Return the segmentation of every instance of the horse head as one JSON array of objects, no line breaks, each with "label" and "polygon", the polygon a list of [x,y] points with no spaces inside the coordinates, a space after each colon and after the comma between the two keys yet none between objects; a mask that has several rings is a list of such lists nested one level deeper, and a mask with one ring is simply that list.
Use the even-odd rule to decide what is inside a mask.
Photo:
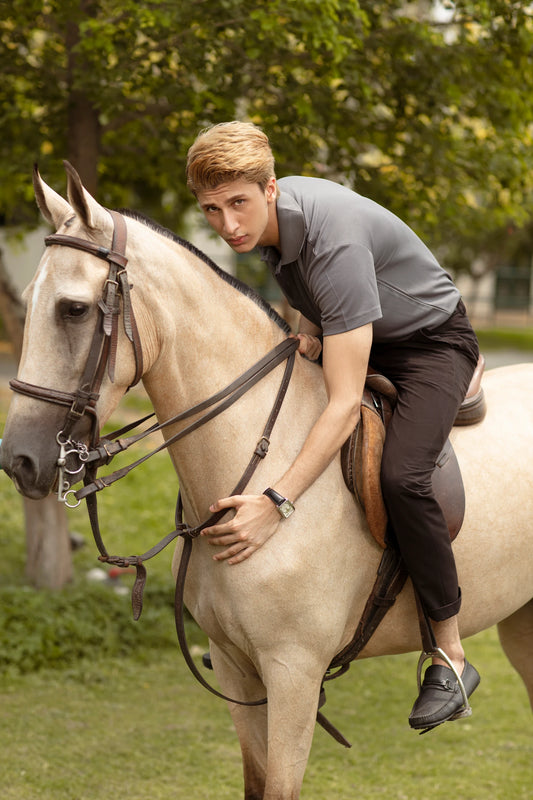
[{"label": "horse head", "polygon": [[[58,479],[58,459],[61,448],[74,443],[79,452],[97,436],[99,427],[109,416],[128,387],[140,378],[140,351],[131,302],[125,255],[126,225],[120,216],[122,241],[116,244],[117,215],[98,204],[84,188],[76,170],[65,162],[68,182],[68,202],[48,186],[34,169],[34,186],[37,203],[43,216],[57,231],[45,239],[47,246],[33,279],[25,291],[26,317],[23,348],[17,379],[11,383],[16,393],[10,406],[2,446],[2,465],[21,493],[36,500],[53,491]],[[117,324],[122,313],[124,324]]]}]

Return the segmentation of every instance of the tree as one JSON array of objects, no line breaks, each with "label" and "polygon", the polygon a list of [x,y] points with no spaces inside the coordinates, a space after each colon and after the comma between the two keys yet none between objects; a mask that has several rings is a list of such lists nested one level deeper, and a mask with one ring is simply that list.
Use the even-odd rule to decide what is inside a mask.
[{"label": "tree", "polygon": [[[261,92],[261,86],[271,81],[272,65],[280,62],[293,72],[304,59],[311,67],[314,58],[322,60],[328,54],[335,65],[348,47],[345,33],[338,30],[337,5],[352,17],[355,28],[361,13],[355,0],[327,0],[323,2],[254,3],[249,0],[193,0],[177,3],[171,0],[15,0],[0,29],[0,57],[4,66],[4,79],[0,94],[6,112],[2,121],[2,203],[8,220],[28,219],[28,169],[36,158],[52,183],[62,180],[61,158],[72,160],[90,190],[95,191],[98,178],[100,199],[111,205],[138,204],[157,213],[158,219],[176,224],[190,201],[183,179],[186,149],[202,125],[237,115],[243,89]],[[259,83],[257,63],[268,59]]]},{"label": "tree", "polygon": [[186,151],[200,127],[221,120],[246,116],[266,127],[278,158],[278,173],[305,172],[341,179],[396,211],[460,266],[462,255],[493,246],[494,231],[500,238],[510,222],[520,227],[531,214],[532,197],[531,160],[532,111],[531,104],[533,25],[529,0],[456,0],[446,20],[436,19],[428,2],[406,4],[403,0],[274,0],[263,3],[246,0],[13,0],[0,23],[0,57],[4,66],[0,97],[3,112],[0,175],[0,205],[7,221],[29,222],[35,219],[28,176],[32,160],[38,160],[48,180],[62,186],[61,158],[68,157],[78,168],[86,184],[105,204],[137,206],[176,229],[191,201],[182,178]]}]

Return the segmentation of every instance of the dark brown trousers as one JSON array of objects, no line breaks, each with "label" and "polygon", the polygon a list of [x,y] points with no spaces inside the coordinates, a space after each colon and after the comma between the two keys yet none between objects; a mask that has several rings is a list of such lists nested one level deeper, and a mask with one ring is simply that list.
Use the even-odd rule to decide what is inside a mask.
[{"label": "dark brown trousers", "polygon": [[461,301],[448,321],[436,329],[422,329],[404,342],[373,343],[370,363],[394,383],[398,391],[398,401],[387,431],[382,464],[382,489],[390,521],[391,534],[395,536],[412,581],[429,616],[436,621],[444,620],[458,613],[462,600],[447,525],[432,489],[431,477],[437,459],[450,433],[456,414],[465,395],[479,356],[478,343]]}]

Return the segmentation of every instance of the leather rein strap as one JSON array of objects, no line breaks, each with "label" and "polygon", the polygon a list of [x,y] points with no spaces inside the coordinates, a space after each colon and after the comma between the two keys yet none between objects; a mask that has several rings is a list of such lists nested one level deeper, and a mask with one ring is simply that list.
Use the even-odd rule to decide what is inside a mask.
[{"label": "leather rein strap", "polygon": [[[163,422],[154,425],[142,432],[124,439],[122,435],[154,415],[149,415],[138,422],[109,434],[89,453],[87,463],[97,462],[97,466],[108,464],[115,455],[127,449],[149,435],[186,420],[198,414],[205,413],[185,428],[173,435],[152,451],[135,462],[111,474],[98,479],[75,492],[76,499],[80,500],[95,492],[103,489],[125,476],[133,469],[158,452],[169,447],[224,411],[277,366],[289,358],[292,366],[298,344],[295,339],[285,339],[230,384],[207,399]],[[270,428],[268,435],[264,432],[255,450],[264,457],[268,449]],[[278,395],[271,414],[279,412],[280,399]],[[284,386],[283,397],[288,387]]]},{"label": "leather rein strap", "polygon": [[[178,536],[183,535],[189,539],[196,538],[204,528],[214,524],[226,514],[226,509],[218,512],[193,528],[182,521],[181,500],[179,495],[176,528],[142,556],[109,556],[100,533],[96,508],[96,493],[125,475],[152,455],[181,439],[226,409],[263,377],[283,361],[287,361],[282,379],[272,408],[261,436],[246,468],[237,485],[228,496],[242,493],[260,462],[268,452],[271,433],[278,416],[290,382],[298,343],[297,339],[286,339],[278,345],[264,358],[223,391],[214,395],[208,400],[159,425],[155,425],[139,436],[119,442],[119,452],[147,435],[194,414],[231,392],[225,401],[176,434],[150,453],[132,464],[99,480],[95,475],[99,463],[90,464],[85,479],[85,486],[74,494],[78,499],[85,498],[87,504],[95,541],[100,553],[99,560],[122,567],[137,566],[156,555]],[[142,610],[142,591],[138,590],[132,601],[134,618],[138,619]],[[104,443],[103,448],[106,453],[110,452],[110,446]],[[102,448],[98,448],[93,452],[100,453]]]},{"label": "leather rein strap", "polygon": [[[146,569],[143,562],[155,556],[180,535],[185,538],[176,581],[175,600],[175,620],[176,630],[183,657],[192,673],[201,685],[219,698],[239,705],[254,706],[267,704],[267,697],[254,701],[242,701],[227,696],[212,687],[204,678],[197,668],[191,656],[187,641],[184,622],[184,591],[193,538],[198,537],[203,529],[215,524],[227,513],[226,509],[211,515],[208,519],[194,527],[187,525],[183,520],[182,494],[178,495],[175,521],[176,527],[157,544],[141,556],[112,556],[108,554],[100,533],[95,492],[111,484],[95,479],[85,487],[91,490],[84,494],[95,541],[100,552],[99,560],[122,567],[135,566],[137,574],[132,591],[132,607],[134,619],[139,619],[142,611],[144,586],[146,581]],[[279,414],[292,374],[298,342],[294,339],[286,339],[263,359],[224,390],[200,405],[204,408],[229,393],[229,397],[210,412],[168,440],[150,455],[183,437],[228,407],[249,388],[256,383],[283,360],[287,361],[281,383],[273,406],[260,439],[242,476],[229,496],[242,494],[260,461],[267,455],[272,430]],[[178,416],[183,419],[198,412],[199,405]],[[152,426],[151,432],[175,421],[176,417],[159,426]],[[129,466],[128,471],[145,460],[148,456]],[[123,469],[114,474],[115,480],[123,476]],[[76,495],[84,493],[83,488]]]},{"label": "leather rein strap", "polygon": [[[155,556],[180,535],[184,538],[183,547],[176,581],[175,598],[175,626],[182,654],[191,672],[201,685],[219,698],[239,705],[252,706],[264,705],[268,702],[266,697],[256,701],[243,701],[226,696],[210,685],[196,667],[189,650],[184,623],[184,591],[193,538],[198,537],[203,529],[215,524],[227,513],[226,509],[211,515],[208,519],[192,528],[183,521],[183,507],[180,493],[177,501],[174,531],[170,532],[157,544],[141,556],[110,556],[107,552],[99,530],[95,491],[105,487],[96,480],[90,484],[91,490],[85,497],[94,537],[100,553],[99,560],[122,567],[135,566],[137,575],[132,592],[132,607],[134,619],[139,619],[142,611],[144,586],[146,581],[146,569],[143,562]],[[279,414],[292,374],[298,342],[294,339],[286,339],[264,358],[224,390],[179,416],[183,419],[212,404],[222,396],[230,396],[210,412],[168,440],[150,455],[183,437],[225,409],[283,360],[287,361],[275,401],[259,441],[245,470],[237,484],[228,496],[234,496],[243,492],[260,462],[267,454],[272,430]],[[152,426],[149,433],[175,422],[176,418],[158,426]],[[114,474],[115,480],[123,476],[121,470]],[[129,467],[127,471],[145,460],[147,456]],[[83,489],[75,494],[84,493]]]}]

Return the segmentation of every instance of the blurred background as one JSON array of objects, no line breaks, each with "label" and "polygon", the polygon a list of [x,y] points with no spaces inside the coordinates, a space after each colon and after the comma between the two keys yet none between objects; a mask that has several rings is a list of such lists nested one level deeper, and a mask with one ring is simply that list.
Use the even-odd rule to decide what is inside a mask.
[{"label": "blurred background", "polygon": [[272,0],[266,4],[241,0],[16,0],[0,4],[0,125],[0,246],[5,270],[19,293],[33,275],[41,253],[43,235],[33,197],[30,173],[35,162],[47,182],[62,193],[66,182],[61,160],[68,159],[78,170],[86,187],[104,206],[135,208],[192,240],[275,302],[278,294],[253,256],[234,260],[228,248],[209,242],[184,180],[185,153],[201,127],[235,118],[251,120],[266,129],[276,156],[278,176],[299,173],[337,179],[391,209],[416,230],[457,280],[477,327],[530,325],[533,300],[531,286],[533,228],[532,65],[533,31],[531,4],[525,0],[440,1],[374,0]]}]

